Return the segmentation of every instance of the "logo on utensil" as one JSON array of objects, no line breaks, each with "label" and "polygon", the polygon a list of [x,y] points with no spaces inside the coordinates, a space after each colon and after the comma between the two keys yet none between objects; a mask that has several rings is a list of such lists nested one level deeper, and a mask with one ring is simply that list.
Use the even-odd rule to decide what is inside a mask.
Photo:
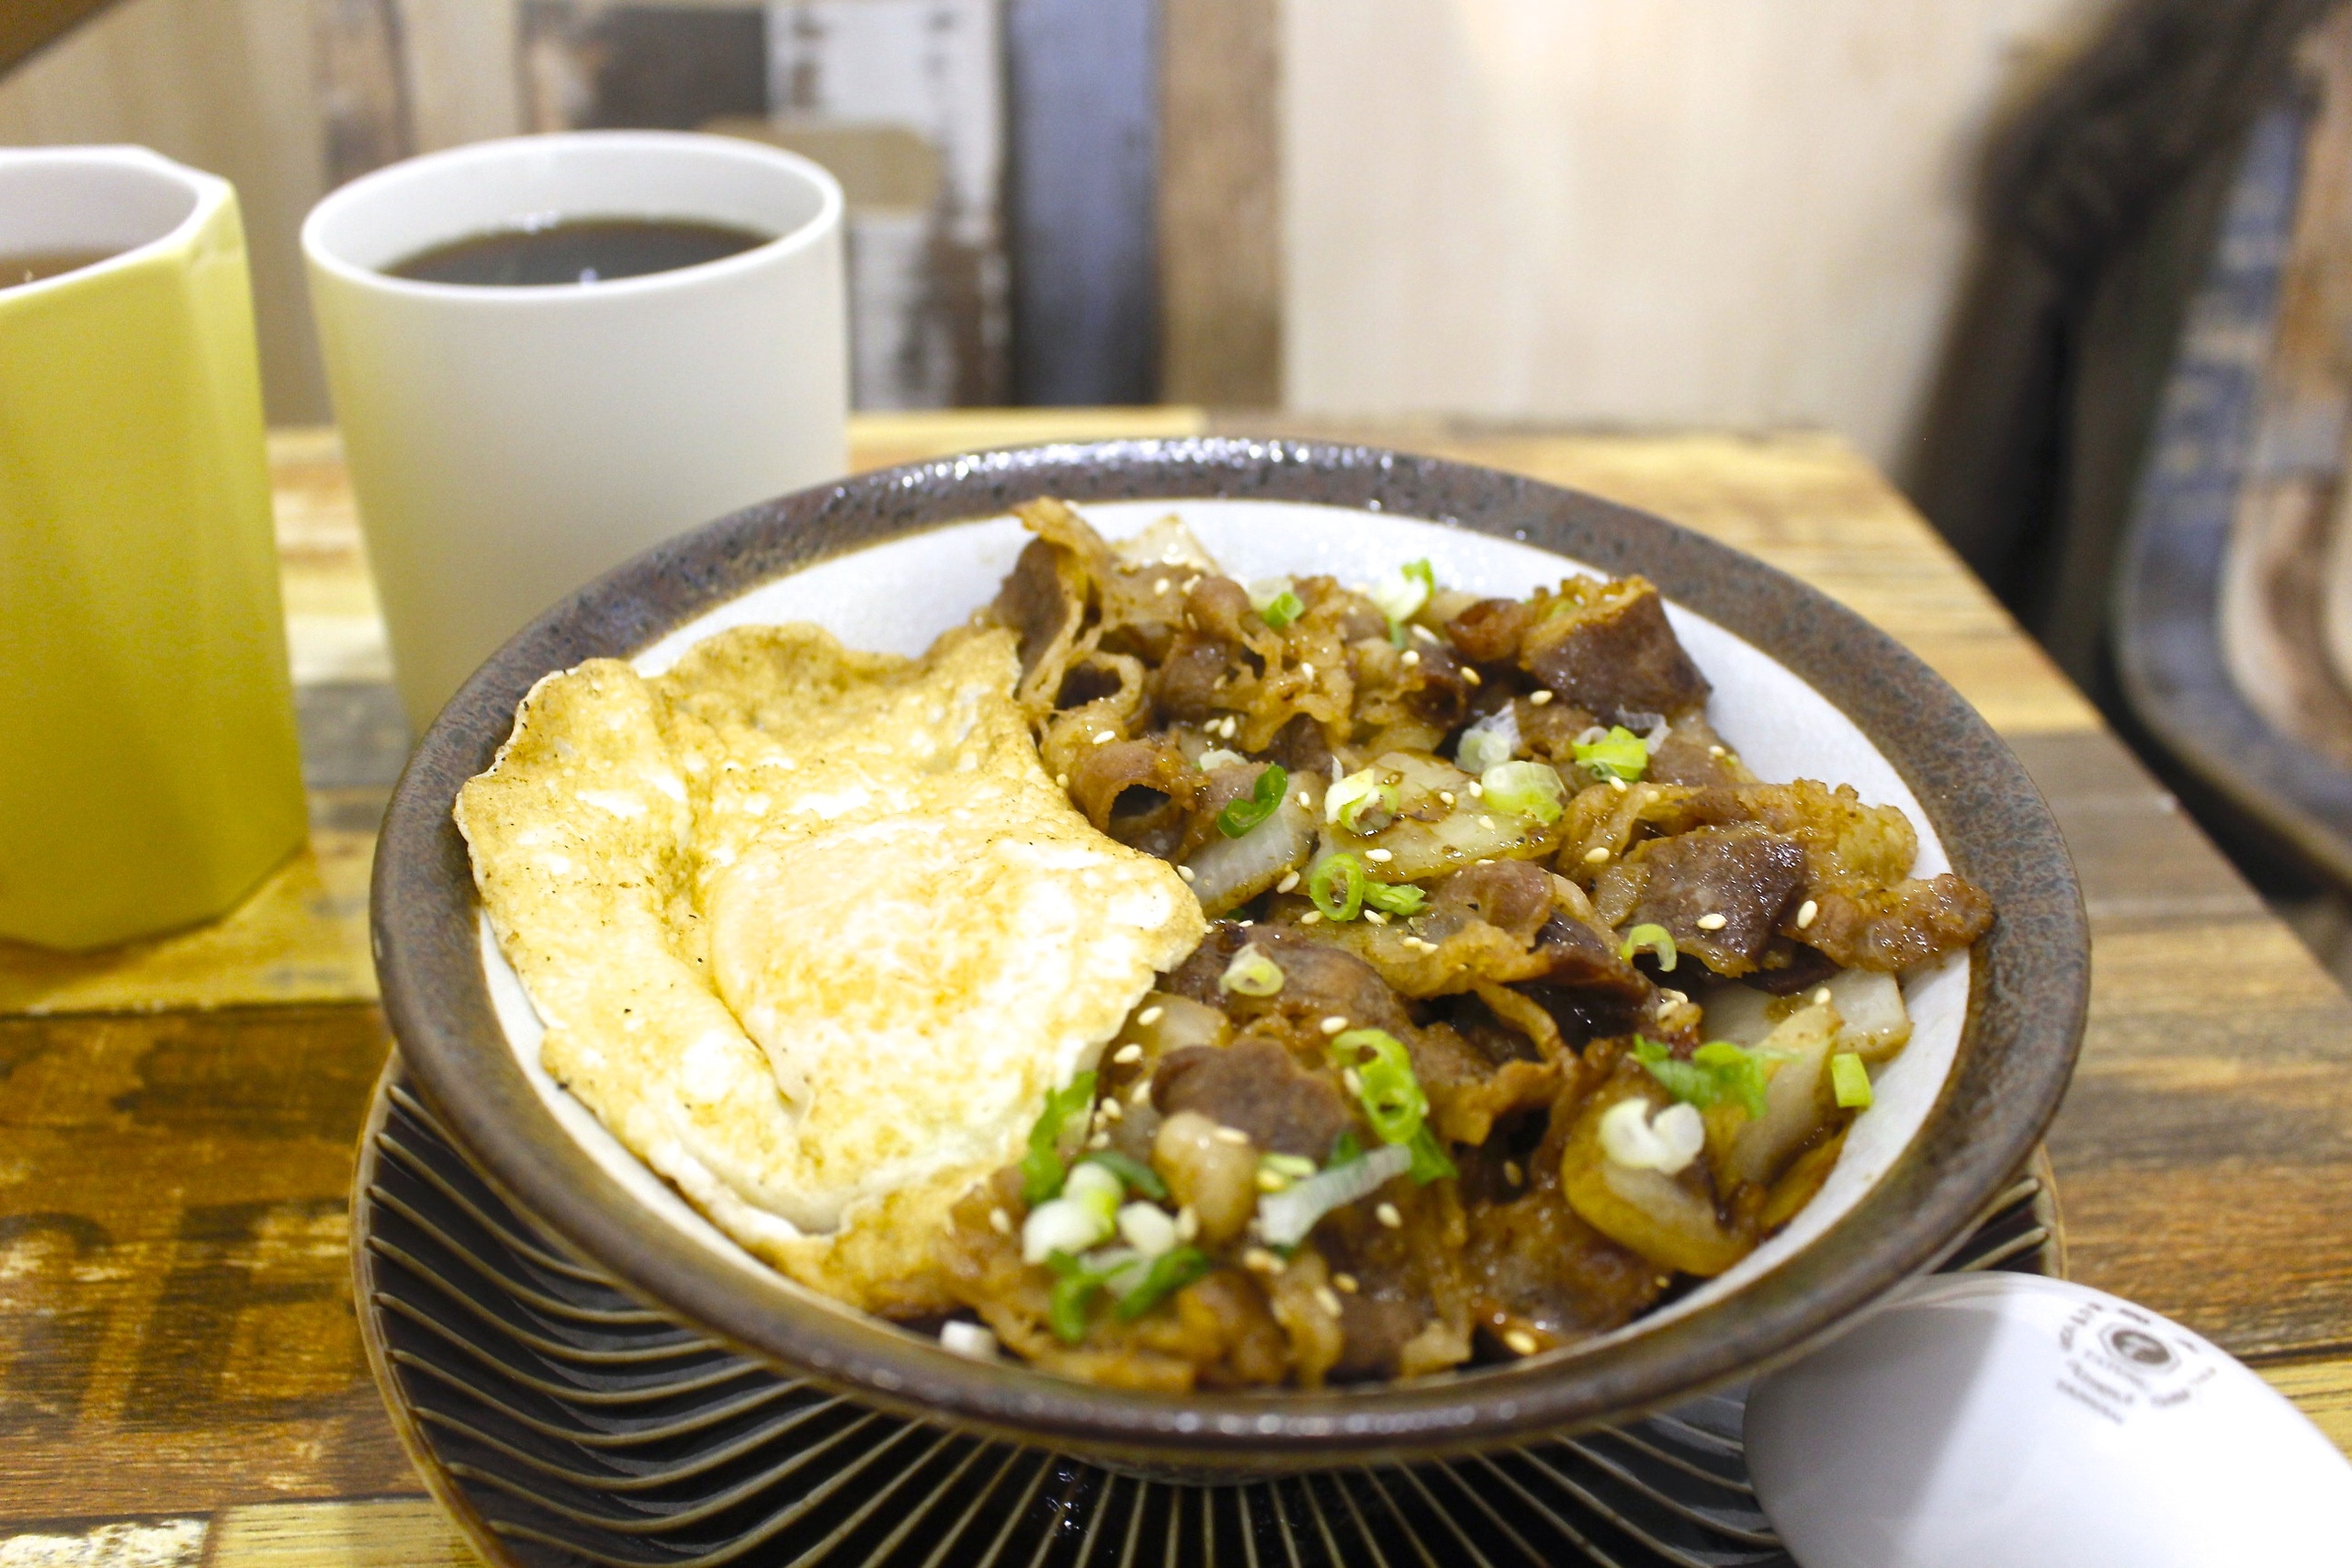
[{"label": "logo on utensil", "polygon": [[2101,1337],[2108,1349],[2121,1360],[2149,1371],[2160,1371],[2175,1366],[2179,1359],[2172,1348],[2155,1337],[2141,1329],[2123,1325],[2117,1325],[2109,1327]]}]

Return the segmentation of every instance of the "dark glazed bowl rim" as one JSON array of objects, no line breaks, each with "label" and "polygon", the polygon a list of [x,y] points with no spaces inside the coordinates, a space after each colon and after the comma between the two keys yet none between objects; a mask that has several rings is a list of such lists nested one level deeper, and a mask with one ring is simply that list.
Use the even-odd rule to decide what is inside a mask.
[{"label": "dark glazed bowl rim", "polygon": [[[1752,558],[1658,518],[1588,495],[1487,468],[1373,448],[1293,441],[1198,438],[1056,445],[944,458],[868,474],[749,508],[639,556],[546,613],[493,655],[447,705],[419,744],[393,795],[378,848],[370,905],[374,951],[387,1014],[408,1065],[479,1167],[534,1216],[651,1302],[745,1351],[888,1409],[1099,1458],[1203,1471],[1293,1469],[1469,1450],[1622,1416],[1687,1396],[1797,1351],[1951,1247],[2027,1156],[2060,1103],[2079,1043],[2088,994],[2088,937],[2079,893],[2057,825],[2018,761],[1968,703],[1906,649],[1832,600]],[[1524,541],[1614,573],[1636,572],[1784,663],[1851,718],[1905,777],[1960,870],[1993,896],[1999,919],[1975,953],[1963,1035],[1946,1087],[1907,1149],[1851,1211],[1798,1254],[1724,1300],[1673,1322],[1577,1354],[1417,1382],[1314,1393],[1144,1396],[1062,1380],[1016,1365],[973,1362],[721,1259],[642,1207],[564,1132],[533,1089],[500,1032],[481,964],[469,862],[450,812],[459,785],[489,766],[531,683],[594,656],[628,656],[761,581],[887,538],[1005,513],[1015,502],[1049,494],[1080,503],[1132,499],[1258,499],[1363,508]]]}]

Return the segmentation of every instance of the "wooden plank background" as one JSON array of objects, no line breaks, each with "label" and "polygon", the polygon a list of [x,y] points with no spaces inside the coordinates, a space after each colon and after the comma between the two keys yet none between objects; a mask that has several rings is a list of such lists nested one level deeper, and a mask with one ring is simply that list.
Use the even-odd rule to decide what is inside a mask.
[{"label": "wooden plank background", "polygon": [[[363,1368],[346,1291],[345,1187],[367,1089],[387,1047],[356,922],[367,814],[389,782],[381,742],[346,722],[368,692],[364,568],[327,436],[294,433],[277,441],[289,604],[307,606],[308,668],[341,672],[304,687],[321,821],[337,822],[257,905],[222,926],[99,962],[0,953],[0,1553],[26,1536],[56,1536],[60,1561],[102,1561],[144,1529],[161,1562],[309,1564],[459,1561],[461,1550],[417,1493]],[[2051,1140],[2075,1275],[2177,1316],[2246,1359],[2352,1449],[2352,1233],[2340,1221],[2352,1168],[2352,1006],[1867,464],[1825,437],[1622,439],[1432,425],[1347,433],[1498,464],[1645,505],[1796,570],[1909,641],[1993,716],[2052,799],[2082,871],[2096,941],[2094,998],[2082,1069]],[[868,466],[986,445],[1090,434],[1175,434],[1256,426],[1175,408],[1106,414],[930,415],[860,421],[855,449]],[[330,876],[322,847],[347,842],[337,897],[312,909],[293,884]]]}]

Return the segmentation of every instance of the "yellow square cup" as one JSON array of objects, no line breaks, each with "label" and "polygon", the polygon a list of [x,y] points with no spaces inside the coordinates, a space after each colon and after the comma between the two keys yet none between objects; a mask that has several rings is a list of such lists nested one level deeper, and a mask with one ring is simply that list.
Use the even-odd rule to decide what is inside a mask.
[{"label": "yellow square cup", "polygon": [[246,255],[237,202],[228,183],[137,148],[0,149],[0,258],[102,253],[107,260],[0,290],[0,937],[79,951],[194,923],[229,910],[305,840],[306,820],[273,534]]}]

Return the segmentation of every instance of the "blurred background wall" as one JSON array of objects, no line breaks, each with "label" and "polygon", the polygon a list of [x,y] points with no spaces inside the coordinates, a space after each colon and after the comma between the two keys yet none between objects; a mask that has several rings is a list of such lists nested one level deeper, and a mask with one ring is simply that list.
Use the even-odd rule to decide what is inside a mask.
[{"label": "blurred background wall", "polygon": [[338,182],[408,153],[526,130],[621,125],[715,129],[781,141],[832,165],[850,193],[857,397],[866,406],[1172,400],[1284,406],[1307,413],[1433,412],[1637,425],[1828,425],[1900,470],[1963,265],[1974,161],[1989,123],[2099,22],[2113,0],[132,0],[81,8],[95,14],[0,78],[0,141],[140,141],[236,180],[253,236],[272,416],[300,422],[326,416],[293,235],[309,202]]}]

